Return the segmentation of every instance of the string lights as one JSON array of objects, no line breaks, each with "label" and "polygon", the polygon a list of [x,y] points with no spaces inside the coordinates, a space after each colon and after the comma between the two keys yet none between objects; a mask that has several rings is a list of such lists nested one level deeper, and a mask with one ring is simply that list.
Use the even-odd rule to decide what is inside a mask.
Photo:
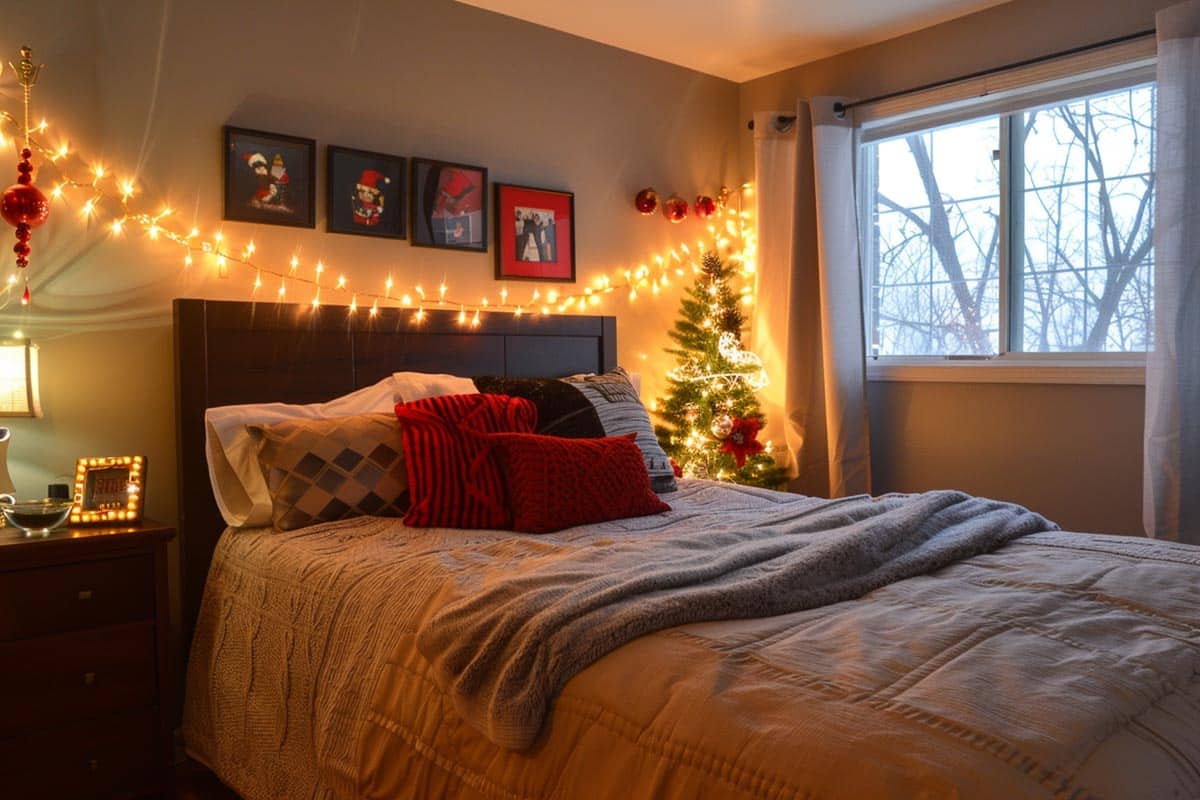
[{"label": "string lights", "polygon": [[[458,309],[458,322],[468,328],[479,328],[482,311],[505,311],[515,316],[594,311],[610,295],[625,296],[630,303],[647,293],[654,297],[671,285],[673,279],[699,270],[695,260],[699,254],[715,248],[727,253],[746,278],[754,274],[757,242],[752,213],[743,206],[753,190],[749,183],[733,191],[723,189],[707,230],[710,239],[697,241],[695,253],[684,241],[644,262],[595,277],[590,283],[571,293],[533,288],[523,300],[503,285],[477,300],[454,297],[443,280],[432,297],[419,283],[401,291],[390,272],[380,292],[353,285],[349,276],[318,260],[306,271],[299,255],[292,254],[274,264],[265,257],[252,239],[238,246],[220,229],[205,237],[198,228],[184,225],[170,207],[154,203],[140,194],[134,179],[98,162],[91,162],[68,145],[65,135],[56,146],[44,141],[50,126],[45,120],[25,131],[13,114],[0,110],[0,148],[27,135],[30,149],[59,173],[48,196],[53,204],[79,203],[78,219],[89,224],[100,224],[112,238],[125,237],[139,231],[150,241],[178,249],[183,267],[191,270],[198,263],[208,263],[220,277],[229,277],[231,264],[244,270],[250,282],[249,297],[259,299],[266,285],[279,287],[273,291],[276,301],[308,302],[314,310],[332,300],[342,302],[353,314],[365,306],[374,317],[382,306],[412,309],[414,323],[422,322],[430,308]],[[17,281],[11,276],[0,291],[10,292]],[[751,303],[751,291],[744,289],[743,302]],[[331,282],[325,272],[334,272],[338,277]]]}]

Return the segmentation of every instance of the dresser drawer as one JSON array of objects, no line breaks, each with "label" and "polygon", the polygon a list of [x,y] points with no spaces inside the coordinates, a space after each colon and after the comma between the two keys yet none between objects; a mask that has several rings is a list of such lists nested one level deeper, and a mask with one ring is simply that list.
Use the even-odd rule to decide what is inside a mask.
[{"label": "dresser drawer", "polygon": [[74,722],[108,712],[142,708],[155,705],[157,689],[154,630],[151,622],[91,629],[30,639],[0,642],[0,738],[25,729],[33,730]]},{"label": "dresser drawer", "polygon": [[29,569],[0,572],[0,641],[31,637],[45,634],[140,620],[152,620],[155,612],[154,583],[154,563],[151,555],[124,557]]},{"label": "dresser drawer", "polygon": [[156,765],[161,763],[161,754],[156,751],[157,715],[148,710],[139,714],[112,716],[17,738],[0,740],[0,789],[5,797],[27,800],[82,800],[86,798],[124,798],[137,796],[161,787],[164,776]]}]

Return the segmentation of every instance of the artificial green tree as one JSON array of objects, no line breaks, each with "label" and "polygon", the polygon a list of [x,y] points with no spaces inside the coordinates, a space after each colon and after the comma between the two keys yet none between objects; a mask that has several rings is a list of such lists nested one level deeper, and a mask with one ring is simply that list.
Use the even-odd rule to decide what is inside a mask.
[{"label": "artificial green tree", "polygon": [[734,265],[713,252],[704,253],[693,285],[687,288],[681,303],[681,314],[669,334],[675,345],[666,351],[676,358],[676,367],[667,373],[669,390],[656,404],[661,423],[655,426],[657,437],[684,477],[702,477],[764,487],[779,487],[785,480],[785,474],[759,437],[765,421],[756,393],[768,380],[758,357],[740,346],[743,322],[742,297],[749,290],[736,291],[732,283],[738,273]]}]

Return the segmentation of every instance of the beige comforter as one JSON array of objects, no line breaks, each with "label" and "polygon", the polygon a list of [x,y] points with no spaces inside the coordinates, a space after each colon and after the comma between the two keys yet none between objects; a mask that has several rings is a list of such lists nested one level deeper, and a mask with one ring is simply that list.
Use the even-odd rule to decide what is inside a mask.
[{"label": "beige comforter", "polygon": [[523,753],[500,749],[458,718],[414,646],[415,633],[475,563],[493,567],[557,549],[571,552],[664,531],[753,525],[812,501],[789,495],[687,481],[665,515],[534,537],[487,531],[410,530],[395,522],[365,519],[286,533],[243,531],[223,536],[213,563],[189,668],[185,728],[188,749],[248,799],[484,797],[844,798],[875,797],[1191,797],[1200,795],[1200,549],[1136,539],[1055,533],[1029,535],[997,551],[876,590],[862,599],[764,619],[692,624],[640,638],[603,658],[567,684],[537,745]]}]

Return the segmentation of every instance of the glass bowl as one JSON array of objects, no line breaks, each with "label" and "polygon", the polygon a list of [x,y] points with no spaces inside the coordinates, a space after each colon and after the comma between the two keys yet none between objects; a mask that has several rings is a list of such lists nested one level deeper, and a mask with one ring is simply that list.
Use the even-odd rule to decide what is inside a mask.
[{"label": "glass bowl", "polygon": [[54,529],[60,526],[67,520],[74,505],[73,500],[45,498],[45,499],[0,503],[0,512],[9,525],[20,529],[28,536],[38,535],[43,536],[47,535]]}]

